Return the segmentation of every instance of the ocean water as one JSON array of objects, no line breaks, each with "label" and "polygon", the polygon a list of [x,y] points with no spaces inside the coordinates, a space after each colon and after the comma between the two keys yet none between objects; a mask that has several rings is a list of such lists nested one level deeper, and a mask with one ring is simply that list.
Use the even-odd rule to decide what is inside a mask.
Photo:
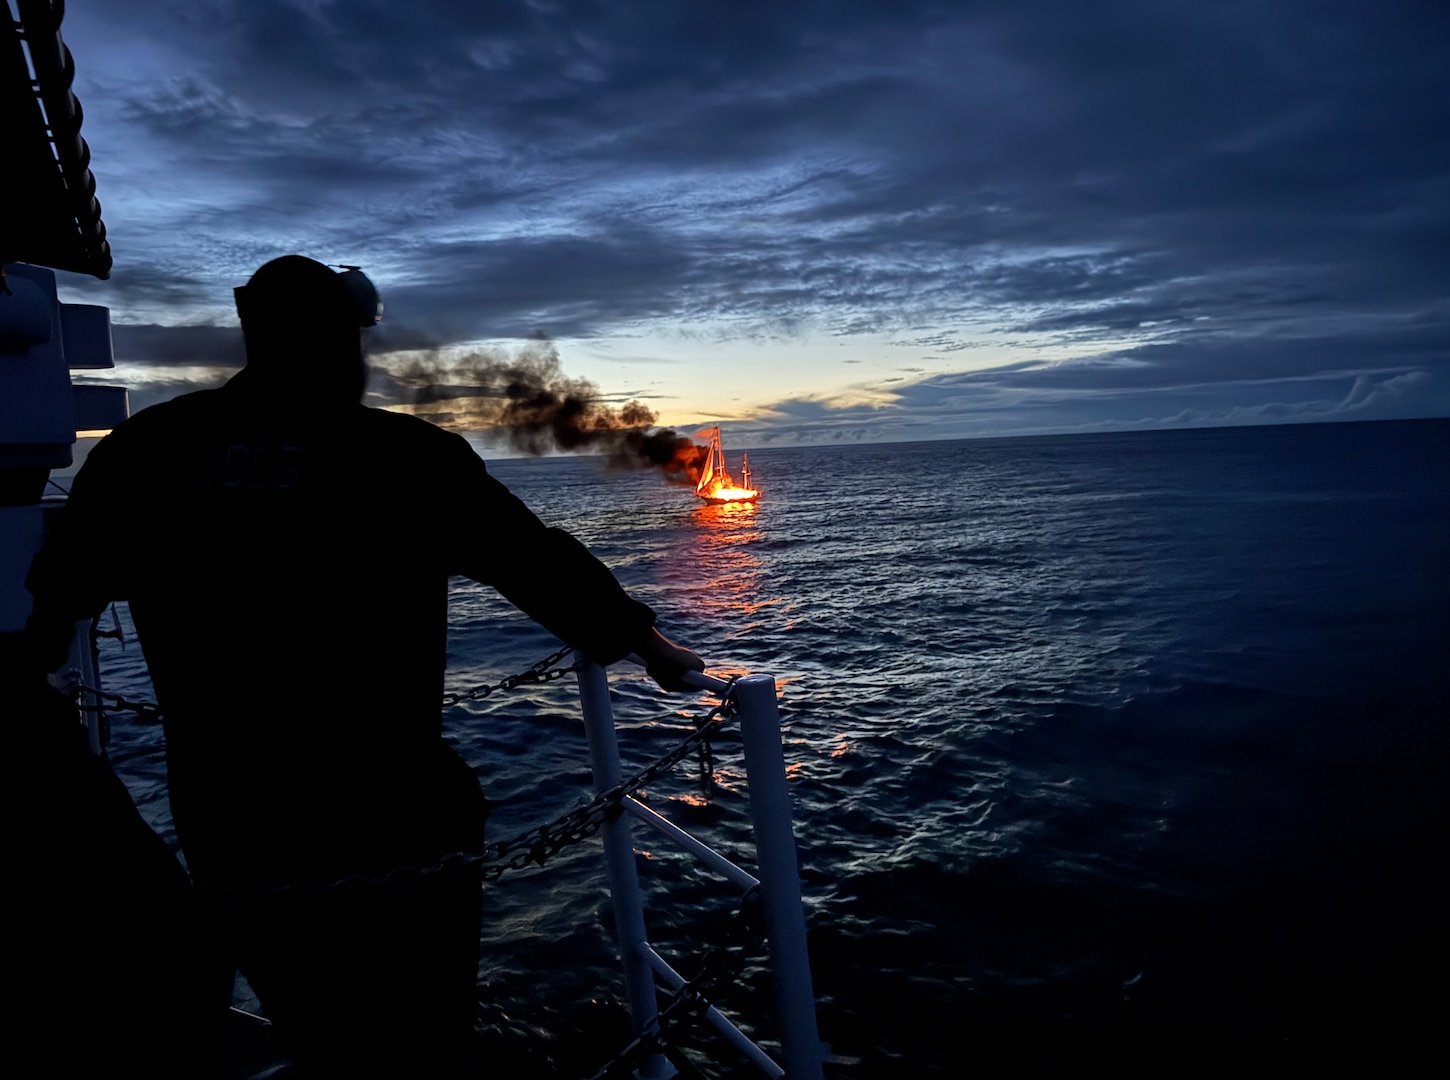
[{"label": "ocean water", "polygon": [[[718,673],[771,672],[778,682],[828,1077],[1069,1076],[1091,1067],[1129,1076],[1280,1075],[1359,1060],[1392,1076],[1435,1041],[1446,1006],[1447,677],[1450,665],[1450,421],[1417,421],[751,451],[760,503],[714,508],[646,473],[605,473],[591,460],[499,461],[492,470],[548,521],[574,531]],[[507,1074],[586,1076],[627,1040],[602,863],[591,843],[489,887],[480,986],[481,1023]],[[446,731],[484,779],[498,839],[588,799],[587,758],[572,679],[448,710]],[[736,898],[686,859],[637,836],[651,937],[688,972],[690,948],[715,941]],[[449,689],[495,681],[550,652],[554,641],[482,587],[460,580],[452,590]],[[708,790],[688,765],[647,791],[650,804],[749,866],[749,820],[738,740],[725,733]],[[708,700],[662,693],[625,664],[611,674],[626,766],[644,764],[673,747]],[[158,732],[117,721],[112,758],[150,822],[170,836]],[[761,956],[720,1003],[756,1035],[772,1038]],[[109,688],[147,693],[138,649],[105,643]],[[695,1055],[708,1075],[750,1075],[708,1034]],[[340,730],[350,697],[369,688],[338,686]]]}]

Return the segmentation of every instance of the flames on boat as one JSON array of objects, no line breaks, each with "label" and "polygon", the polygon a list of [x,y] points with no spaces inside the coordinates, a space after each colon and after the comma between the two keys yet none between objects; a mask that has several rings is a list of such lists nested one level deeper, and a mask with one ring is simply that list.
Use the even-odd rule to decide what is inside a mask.
[{"label": "flames on boat", "polygon": [[700,472],[696,482],[696,495],[704,501],[712,503],[727,503],[752,501],[760,498],[760,491],[751,487],[751,472],[747,455],[743,455],[740,482],[727,471],[719,426],[697,434],[710,440],[708,446],[697,448],[704,451]]}]

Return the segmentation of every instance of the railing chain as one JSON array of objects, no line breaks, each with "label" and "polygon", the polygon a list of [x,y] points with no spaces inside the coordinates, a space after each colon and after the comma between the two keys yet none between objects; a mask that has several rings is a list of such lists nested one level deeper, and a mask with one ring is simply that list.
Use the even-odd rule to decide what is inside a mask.
[{"label": "railing chain", "polygon": [[[522,685],[547,684],[579,670],[577,663],[564,667],[554,667],[573,650],[566,646],[537,662],[525,671],[508,676],[494,684],[477,686],[469,690],[444,694],[441,705],[446,708],[469,701],[482,701],[497,692],[511,690]],[[102,700],[101,704],[78,706],[84,711],[128,711],[136,713],[140,723],[156,723],[162,719],[162,709],[157,703],[146,701],[133,701],[119,695],[77,682],[68,688],[72,693],[85,692]],[[98,632],[101,637],[120,637],[119,620],[112,631]]]},{"label": "railing chain", "polygon": [[513,689],[521,685],[542,684],[554,681],[578,670],[578,663],[564,667],[554,667],[573,650],[565,646],[536,663],[524,672],[506,677],[496,684],[478,686],[466,691],[445,694],[441,705],[446,708],[469,701],[482,701],[494,693]]},{"label": "railing chain", "polygon": [[[709,795],[713,780],[714,769],[713,752],[710,735],[708,732],[699,744],[699,773],[703,794]],[[698,730],[711,728],[711,723],[719,713],[718,708],[695,722]],[[723,695],[724,699],[720,708],[724,708],[724,702],[730,702],[738,676],[731,676]]]},{"label": "railing chain", "polygon": [[[407,882],[477,871],[484,883],[495,883],[505,872],[543,864],[563,850],[590,837],[621,812],[621,801],[670,771],[692,753],[698,752],[701,781],[708,791],[713,775],[712,737],[719,726],[736,712],[733,677],[722,701],[694,722],[695,730],[674,749],[618,785],[551,822],[534,827],[510,839],[486,846],[482,853],[451,853],[428,865],[399,867],[379,876],[353,875],[325,883],[294,883],[268,888],[201,887],[200,891],[217,900],[273,901],[385,888]],[[698,1023],[713,1004],[707,995],[737,976],[744,965],[744,946],[760,938],[760,890],[758,885],[747,891],[726,926],[723,940],[703,956],[696,974],[672,993],[666,1005],[646,1024],[642,1032],[590,1080],[606,1080],[626,1076],[652,1055],[665,1054],[680,1067],[692,1065],[681,1053],[677,1034]],[[518,686],[549,683],[578,670],[579,664],[555,667],[571,650],[565,646],[521,672],[491,684],[444,695],[443,707],[479,700]],[[161,707],[77,683],[71,687],[73,693],[86,692],[109,704],[83,705],[82,710],[132,710],[144,723],[160,720]]]},{"label": "railing chain", "polygon": [[123,696],[108,692],[77,682],[70,688],[73,693],[86,693],[102,700],[96,704],[79,704],[75,706],[82,711],[106,712],[123,711],[135,712],[138,723],[160,723],[162,718],[160,706],[153,702],[141,701],[131,701]]},{"label": "railing chain", "polygon": [[678,1047],[676,1033],[698,1024],[713,1003],[708,996],[738,976],[744,965],[744,948],[761,938],[760,885],[755,885],[744,894],[737,909],[726,924],[723,940],[705,954],[695,975],[673,991],[668,1002],[644,1027],[638,1036],[590,1078],[590,1080],[611,1080],[629,1075],[648,1058]]},{"label": "railing chain", "polygon": [[401,883],[474,871],[481,872],[483,883],[495,882],[506,872],[544,863],[564,849],[589,838],[621,811],[621,801],[670,771],[713,735],[716,728],[736,712],[733,696],[710,710],[696,725],[696,729],[674,749],[614,787],[595,796],[593,800],[548,823],[536,826],[510,839],[488,845],[479,853],[454,852],[424,866],[401,866],[379,875],[353,875],[324,883],[293,883],[269,887],[201,887],[202,891],[217,899],[272,900],[393,886]]}]

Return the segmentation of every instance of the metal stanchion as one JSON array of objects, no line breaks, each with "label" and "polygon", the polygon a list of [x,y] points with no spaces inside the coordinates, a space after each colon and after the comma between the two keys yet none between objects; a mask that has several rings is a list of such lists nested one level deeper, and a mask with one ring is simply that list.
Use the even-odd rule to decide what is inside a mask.
[{"label": "metal stanchion", "polygon": [[822,1080],[822,1066],[798,872],[774,678],[767,675],[750,675],[737,681],[736,688],[762,894],[762,913],[769,942],[786,1074],[792,1080]]},{"label": "metal stanchion", "polygon": [[[636,1036],[659,1013],[653,973],[643,947],[647,944],[642,901],[634,859],[629,816],[621,814],[603,827],[605,858],[613,910],[622,953],[625,983],[633,1031]],[[582,707],[596,792],[605,792],[621,783],[622,773],[605,669],[581,655],[578,676]],[[676,1072],[667,1059],[658,1055],[647,1060],[638,1073],[643,1080],[663,1080]]]}]

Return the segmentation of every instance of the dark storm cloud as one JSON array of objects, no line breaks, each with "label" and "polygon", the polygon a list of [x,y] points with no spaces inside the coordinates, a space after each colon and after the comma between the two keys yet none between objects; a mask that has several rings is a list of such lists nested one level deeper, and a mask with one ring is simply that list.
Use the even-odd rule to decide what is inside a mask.
[{"label": "dark storm cloud", "polygon": [[212,288],[195,273],[196,268],[164,267],[132,259],[120,266],[106,282],[96,282],[73,273],[57,271],[58,284],[71,287],[89,303],[97,303],[124,310],[157,310],[193,304]]},{"label": "dark storm cloud", "polygon": [[160,367],[206,367],[231,372],[240,368],[245,359],[241,330],[236,327],[201,325],[170,326],[122,324],[113,327],[112,333],[115,358],[121,363],[145,363]]},{"label": "dark storm cloud", "polygon": [[[584,334],[603,323],[669,316],[678,312],[682,287],[699,272],[689,251],[666,235],[621,227],[613,232],[590,237],[564,236],[446,244],[430,249],[427,259],[412,261],[413,282],[389,290],[388,303],[402,310],[432,311],[435,324],[452,340],[486,336],[526,338],[546,327],[558,335]],[[668,286],[660,287],[661,274],[665,274]]]},{"label": "dark storm cloud", "polygon": [[187,392],[218,387],[239,370],[246,358],[239,328],[208,325],[165,326],[140,324],[119,324],[112,327],[113,348],[117,364],[123,367],[124,378],[117,380],[120,373],[103,370],[78,373],[78,381],[114,385],[119,382],[126,386],[132,413]]},{"label": "dark storm cloud", "polygon": [[[964,395],[1016,419],[1059,399],[1082,401],[1084,422],[1099,422],[1107,394],[1165,394],[1155,416],[1191,397],[1206,414],[1254,407],[1250,385],[1325,394],[1359,371],[1377,387],[1420,370],[1394,393],[1435,408],[1450,320],[1450,102],[1442,50],[1450,35],[1450,5],[1412,2],[1332,7],[1317,3],[1020,0],[971,3],[675,3],[259,2],[136,0],[123,17],[195,66],[173,79],[125,85],[119,114],[226,195],[226,207],[176,206],[178,229],[235,230],[238,248],[223,253],[232,278],[279,233],[329,259],[366,252],[415,341],[438,345],[480,336],[585,336],[648,323],[728,323],[740,334],[891,332],[921,359],[960,358],[987,326],[1080,350],[1080,362],[893,384],[899,410]],[[147,278],[145,258],[126,295],[165,303],[162,262]],[[814,419],[864,431],[887,418],[837,409]],[[1257,402],[1309,408],[1323,396]]]}]

